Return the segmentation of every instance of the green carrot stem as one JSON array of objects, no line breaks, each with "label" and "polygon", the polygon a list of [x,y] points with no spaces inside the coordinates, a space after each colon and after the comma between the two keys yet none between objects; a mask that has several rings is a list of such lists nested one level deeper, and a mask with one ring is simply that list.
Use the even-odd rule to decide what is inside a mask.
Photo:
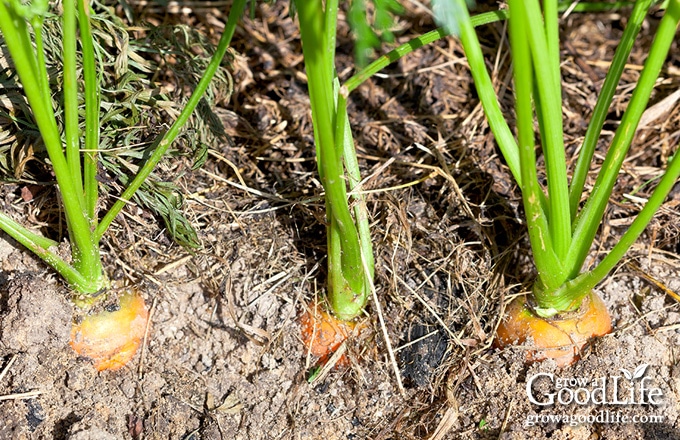
[{"label": "green carrot stem", "polygon": [[350,78],[344,84],[349,94],[363,83],[385,67],[417,49],[427,45],[433,42],[450,35],[443,27],[428,32],[409,41],[381,56]]},{"label": "green carrot stem", "polygon": [[[26,20],[15,11],[15,5],[11,5],[9,10],[5,9],[5,5],[2,5],[4,17],[0,17],[7,20],[3,26],[3,36],[8,46],[13,48],[16,53],[21,53],[24,57],[21,64],[26,63],[33,75],[37,78],[33,84],[40,84],[41,89],[48,92],[45,96],[49,96],[49,86],[46,69],[44,72],[46,78],[42,78],[40,67],[36,56],[32,48],[31,38]],[[33,27],[36,34],[42,30],[42,23],[44,19],[42,16],[34,16],[31,21]],[[42,39],[42,31],[40,35],[36,36],[37,42],[39,47],[43,48]],[[6,35],[4,29],[6,29],[12,34]]]},{"label": "green carrot stem", "polygon": [[146,180],[177,136],[206,91],[215,73],[220,66],[234,33],[237,23],[245,8],[246,0],[235,0],[230,11],[226,25],[215,52],[203,76],[197,85],[189,100],[177,119],[157,144],[152,154],[144,164],[124,192],[105,215],[97,226],[94,235],[95,242],[99,241],[114,219],[125,205]]},{"label": "green carrot stem", "polygon": [[[373,258],[367,214],[365,210],[365,202],[359,196],[355,208],[355,219],[352,219],[348,207],[346,190],[344,180],[342,183],[344,195],[342,201],[342,208],[347,210],[346,214],[350,221],[350,234],[356,234],[356,238],[351,235],[347,237],[343,236],[345,232],[335,212],[335,205],[332,209],[333,220],[330,226],[330,230],[337,230],[340,241],[333,240],[333,245],[339,244],[340,258],[340,265],[341,273],[332,275],[338,278],[329,292],[328,298],[334,312],[340,319],[349,320],[359,315],[367,303],[370,290],[367,278],[373,279]],[[341,91],[337,95],[337,107],[335,129],[335,148],[339,156],[338,161],[342,167],[343,158],[348,150],[354,151],[354,147],[346,109],[346,98]],[[359,177],[358,165],[355,156],[349,158],[348,170],[352,168],[348,175],[350,189],[355,188]],[[327,194],[327,201],[334,205],[340,204],[340,200],[331,200]],[[366,274],[362,263],[362,258],[366,263],[370,273]],[[329,260],[332,258],[329,252]],[[363,211],[359,208],[363,206]]]},{"label": "green carrot stem", "polygon": [[[49,77],[46,66],[44,41],[43,34],[43,24],[47,7],[45,4],[45,9],[40,13],[34,15],[28,19],[33,29],[34,37],[36,47],[34,59],[38,62],[34,68],[39,84],[38,85],[43,95],[43,100],[48,103],[52,103],[52,98],[49,81]],[[72,237],[72,227],[67,215],[66,222],[69,237]],[[78,248],[72,243],[72,255],[76,260],[79,252]],[[33,2],[29,8],[33,9],[37,2]],[[28,50],[31,52],[29,56],[33,55],[29,42]]]},{"label": "green carrot stem", "polygon": [[[348,186],[352,194],[352,199],[354,203],[354,216],[360,243],[361,252],[369,270],[367,277],[373,280],[374,274],[374,259],[369,224],[369,218],[364,195],[360,192],[354,193],[359,188],[361,178],[356,151],[352,137],[351,128],[346,114],[347,100],[347,93],[346,89],[340,88],[336,94],[337,98],[337,113],[344,116],[338,118],[339,122],[344,122],[344,134],[342,140],[343,158],[347,176]],[[334,82],[334,86],[339,87],[337,79]]]},{"label": "green carrot stem", "polygon": [[64,117],[64,132],[66,159],[73,184],[76,189],[76,194],[68,194],[69,197],[76,196],[82,210],[85,210],[84,195],[82,188],[82,174],[81,169],[78,100],[78,89],[76,53],[76,7],[73,0],[66,0],[63,2],[62,29],[63,73]]},{"label": "green carrot stem", "polygon": [[[545,31],[547,51],[547,56],[550,60],[554,76],[553,81],[558,84],[560,94],[561,92],[560,55],[560,42],[559,31],[558,8],[558,2],[555,0],[543,0],[543,13],[545,25]],[[555,70],[554,66],[558,66]]]},{"label": "green carrot stem", "polygon": [[[341,250],[329,249],[329,279],[332,291],[329,292],[332,304],[336,299],[340,308],[351,303],[355,295],[361,295],[365,288],[365,283],[358,234],[347,203],[346,185],[342,165],[342,155],[341,146],[336,145],[336,136],[343,136],[344,125],[336,132],[335,127],[341,127],[335,120],[333,85],[333,76],[329,76],[327,57],[334,57],[334,52],[326,52],[323,2],[319,0],[305,0],[296,2],[304,57],[308,80],[308,86],[318,154],[317,158],[326,194],[327,207],[330,207],[329,245],[339,246]],[[339,252],[341,272],[336,272],[337,265],[331,265],[334,252]],[[344,312],[334,306],[334,310],[340,318],[347,319]]]},{"label": "green carrot stem", "polygon": [[12,219],[4,213],[0,211],[0,228],[11,236],[14,236],[8,231],[18,231],[33,242],[38,246],[44,249],[48,249],[52,247],[57,247],[58,243],[55,241],[31,231]]},{"label": "green carrot stem", "polygon": [[[85,202],[83,190],[80,151],[80,142],[78,100],[78,89],[76,51],[76,6],[72,0],[63,1],[62,27],[63,82],[64,112],[64,135],[66,160],[68,167],[72,184],[75,188],[75,192],[71,193],[62,191],[62,198],[72,197],[77,200],[81,212],[86,213]],[[75,236],[73,219],[67,216],[66,221],[72,243],[72,252],[75,268],[87,278],[98,278],[101,274],[101,267],[92,267],[93,259],[88,257],[83,258],[82,252],[91,253],[95,247],[98,252],[98,246],[93,244],[83,250],[73,241]],[[90,229],[88,223],[88,234]]]},{"label": "green carrot stem", "polygon": [[[365,81],[390,64],[419,48],[450,35],[444,27],[441,27],[414,38],[378,58],[363,69],[354,75],[343,84],[347,87],[349,94],[353,91]],[[573,12],[597,12],[614,10],[634,5],[636,2],[627,1],[607,3],[600,2],[586,3],[579,3],[574,6],[573,1],[563,1],[558,3],[558,10],[563,11],[573,6]],[[473,27],[476,27],[495,22],[504,20],[509,17],[509,9],[501,9],[478,14],[470,17]]]},{"label": "green carrot stem", "polygon": [[541,282],[553,289],[559,287],[564,281],[564,271],[562,265],[555,252],[547,220],[541,205],[541,197],[543,193],[538,181],[536,163],[532,101],[533,79],[533,65],[528,39],[527,30],[529,23],[526,19],[524,14],[515,13],[518,9],[518,4],[525,0],[510,0],[509,5],[513,15],[510,21],[510,38],[514,69],[515,106],[516,110],[519,151],[522,180],[522,193],[529,234],[535,261]]},{"label": "green carrot stem", "polygon": [[515,3],[528,22],[527,33],[536,75],[540,79],[536,83],[540,105],[542,129],[544,135],[542,148],[545,160],[548,191],[548,219],[555,252],[561,259],[565,256],[571,241],[571,217],[569,207],[568,186],[562,127],[561,91],[559,57],[554,58],[554,49],[549,48],[545,29],[552,27],[547,22],[557,19],[557,15],[542,17],[538,0],[526,0],[525,2]]},{"label": "green carrot stem", "polygon": [[680,176],[680,153],[676,152],[661,180],[645,205],[627,230],[610,252],[593,270],[583,273],[572,280],[565,283],[553,293],[550,303],[544,306],[543,315],[547,317],[553,315],[558,311],[572,310],[578,307],[583,297],[610,273],[642,233],[650,222],[677,181]]},{"label": "green carrot stem", "polygon": [[87,0],[76,0],[78,5],[78,20],[81,38],[81,44],[83,63],[83,71],[85,90],[85,150],[83,156],[85,205],[92,229],[96,227],[98,219],[96,213],[98,198],[98,183],[97,179],[98,153],[100,134],[100,85],[97,70],[97,60],[95,56],[90,18],[90,8]]},{"label": "green carrot stem", "polygon": [[325,76],[332,80],[335,76],[335,63],[336,41],[338,14],[338,0],[326,0],[326,4],[324,14],[324,31],[322,35],[324,42],[325,49],[324,63],[324,67],[326,71]]},{"label": "green carrot stem", "polygon": [[599,95],[584,138],[572,176],[570,190],[570,209],[573,221],[576,217],[584,186],[595,150],[610,106],[627,60],[639,32],[653,0],[642,0],[636,2],[623,34],[619,42]]},{"label": "green carrot stem", "polygon": [[44,47],[43,28],[44,17],[40,16],[34,18],[31,22],[34,32],[34,37],[36,46],[35,57],[32,56],[30,41],[29,44],[28,49],[31,53],[30,57],[34,59],[37,63],[34,69],[35,74],[37,78],[39,87],[44,96],[43,99],[47,102],[51,102],[52,99],[49,81],[49,77],[46,66],[45,55],[46,51]]},{"label": "green carrot stem", "polygon": [[577,276],[584,262],[604,214],[611,193],[626,155],[633,139],[640,119],[647,105],[650,96],[674,38],[680,17],[680,0],[671,0],[661,21],[636,87],[618,128],[589,198],[576,220],[573,236],[573,244],[565,260],[572,278]]},{"label": "green carrot stem", "polygon": [[[337,317],[344,320],[350,320],[356,316],[356,308],[353,307],[356,288],[349,284],[344,274],[343,253],[343,239],[341,231],[337,223],[337,217],[334,215],[333,206],[326,195],[325,201],[326,203],[326,214],[328,218],[327,237],[327,257],[328,265],[327,286],[328,292],[327,297],[330,308]],[[363,291],[362,287],[359,292]]]},{"label": "green carrot stem", "polygon": [[100,289],[100,285],[94,284],[50,249],[58,247],[58,243],[32,232],[13,220],[4,213],[0,212],[0,228],[17,241],[35,254],[44,261],[57,270],[71,286],[84,293],[93,293]]},{"label": "green carrot stem", "polygon": [[40,85],[49,83],[46,77],[39,80],[41,73],[46,72],[44,65],[39,65],[39,61],[45,59],[37,57],[30,42],[26,45],[27,26],[24,19],[16,14],[12,8],[7,8],[4,2],[0,2],[0,28],[20,79],[25,93],[49,155],[61,194],[70,231],[75,265],[88,282],[94,285],[101,281],[102,272],[98,249],[94,244],[87,219],[79,201],[79,193],[62,150],[62,143],[52,106],[51,96]]},{"label": "green carrot stem", "polygon": [[481,48],[473,25],[467,12],[467,7],[463,0],[458,0],[461,4],[459,10],[466,16],[459,19],[460,39],[464,49],[477,91],[491,130],[513,176],[522,188],[522,178],[520,168],[518,146],[503,115],[495,93],[495,89],[487,70]]}]

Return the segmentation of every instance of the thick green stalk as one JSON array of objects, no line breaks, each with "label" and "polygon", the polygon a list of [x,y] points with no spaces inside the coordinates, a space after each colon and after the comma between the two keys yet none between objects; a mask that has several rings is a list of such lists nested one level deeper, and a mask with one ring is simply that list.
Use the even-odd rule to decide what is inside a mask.
[{"label": "thick green stalk", "polygon": [[457,0],[460,4],[459,10],[464,17],[459,18],[460,37],[468,62],[477,92],[491,129],[512,174],[520,187],[522,187],[522,179],[520,168],[518,147],[500,108],[491,79],[487,71],[481,48],[473,25],[467,11],[467,6],[463,0]]},{"label": "thick green stalk", "polygon": [[0,228],[13,238],[55,269],[72,287],[85,289],[91,284],[81,273],[67,263],[55,252],[50,249],[58,247],[58,243],[32,232],[13,220],[5,214],[0,211]]},{"label": "thick green stalk", "polygon": [[215,52],[205,72],[178,118],[157,144],[153,152],[141,168],[138,173],[120,197],[98,224],[94,234],[94,239],[98,242],[117,215],[149,176],[175,139],[206,91],[215,73],[220,66],[235,30],[237,23],[245,8],[246,0],[235,0],[230,11],[228,20]]},{"label": "thick green stalk", "polygon": [[[329,300],[337,316],[343,319],[348,320],[360,314],[368,300],[370,291],[370,284],[367,279],[373,280],[374,274],[374,261],[367,210],[364,197],[360,194],[356,194],[351,197],[354,201],[354,225],[357,231],[358,243],[350,242],[350,246],[358,246],[361,265],[358,270],[363,276],[362,290],[350,290],[344,289],[345,279],[344,271],[349,268],[342,266],[342,278],[333,284],[335,289],[333,294],[329,295]],[[358,189],[361,178],[346,107],[347,101],[345,89],[341,89],[336,94],[337,107],[336,118],[335,148],[340,153],[340,162],[344,162],[348,186],[352,190]],[[329,259],[339,251],[341,256],[344,251],[343,246],[336,246],[333,252],[329,252]],[[349,270],[353,270],[354,261],[350,261]],[[338,87],[339,81],[334,79],[334,88]],[[331,222],[331,229],[338,229],[333,226]],[[369,271],[366,274],[365,267]]]},{"label": "thick green stalk", "polygon": [[49,93],[45,93],[42,84],[47,84],[47,78],[40,79],[41,73],[46,71],[45,66],[39,64],[40,59],[35,53],[30,42],[26,45],[27,30],[25,20],[16,14],[14,10],[6,7],[4,2],[0,2],[0,27],[23,88],[46,147],[57,180],[70,230],[75,266],[82,269],[81,273],[85,280],[85,284],[73,285],[76,289],[84,293],[90,293],[98,291],[104,283],[103,273],[99,256],[98,249],[94,244],[87,219],[78,198],[78,192],[62,149],[62,144]]},{"label": "thick green stalk", "polygon": [[338,0],[326,0],[325,5],[324,18],[325,18],[323,26],[324,29],[322,37],[324,42],[324,46],[325,76],[333,80],[336,75],[335,63],[336,41],[338,10]]},{"label": "thick green stalk", "polygon": [[[64,115],[64,135],[66,159],[72,183],[75,188],[75,193],[62,192],[62,198],[76,197],[81,212],[85,214],[88,225],[88,236],[91,232],[90,218],[87,214],[83,189],[80,149],[79,109],[78,96],[79,88],[77,76],[76,37],[76,6],[73,0],[67,0],[63,3],[62,28],[63,79]],[[88,248],[82,249],[72,240],[75,235],[73,221],[68,215],[66,219],[72,243],[72,252],[74,268],[87,279],[99,279],[103,276],[103,272],[97,243],[92,243]],[[44,64],[43,60],[38,64]],[[96,259],[97,264],[93,264]]]},{"label": "thick green stalk", "polygon": [[[52,98],[49,81],[49,77],[46,66],[43,33],[43,28],[44,16],[40,15],[34,17],[31,21],[31,25],[33,28],[36,47],[36,58],[37,63],[34,68],[39,84],[40,89],[44,96],[43,99],[47,102],[51,102]],[[29,51],[31,50],[30,39],[27,47]]]},{"label": "thick green stalk", "polygon": [[[43,4],[44,9],[33,10],[38,2],[33,1],[29,7],[35,15],[26,20],[30,23],[33,29],[33,35],[35,42],[36,48],[35,52],[37,64],[35,70],[39,83],[39,87],[43,95],[44,102],[52,102],[52,94],[49,82],[49,77],[46,66],[44,41],[43,34],[43,25],[48,6],[49,5]],[[72,256],[74,261],[79,261],[79,250],[71,241]],[[66,216],[66,224],[69,237],[73,237],[71,221]],[[66,125],[71,125],[71,135],[73,135],[73,121],[67,121]],[[66,101],[68,93],[65,93],[64,100]],[[77,115],[76,116],[75,125],[77,129]],[[65,138],[69,137],[65,132]],[[75,35],[72,40],[75,41]],[[75,71],[72,76],[75,77]],[[30,49],[30,42],[28,48]],[[75,132],[77,137],[77,130]]]},{"label": "thick green stalk", "polygon": [[570,208],[573,221],[576,217],[584,186],[590,167],[591,163],[607,114],[626,63],[640,29],[653,0],[641,0],[636,2],[623,34],[616,49],[611,65],[608,71],[587,129],[578,157],[571,181],[570,192]]},{"label": "thick green stalk", "polygon": [[[346,104],[347,105],[346,89],[341,88],[337,94],[337,111],[339,123],[343,123],[344,127],[344,135],[340,137],[343,151],[343,156],[347,177],[349,189],[353,192],[360,189],[359,185],[361,178],[359,166],[350,126],[347,116]],[[354,207],[354,216],[359,238],[361,251],[364,260],[369,271],[367,275],[370,279],[374,279],[374,260],[369,223],[369,218],[364,195],[359,192],[352,195]],[[339,82],[336,79],[333,84],[338,87]],[[364,293],[368,294],[368,290]]]},{"label": "thick green stalk", "polygon": [[[346,81],[344,85],[350,93],[375,74],[397,60],[419,48],[450,35],[443,26],[415,38],[384,54]],[[635,2],[616,2],[612,3],[579,3],[573,8],[573,12],[594,12],[614,10],[633,5]],[[470,17],[471,25],[475,27],[507,19],[510,15],[508,8],[479,14]],[[572,6],[572,1],[558,3],[558,10],[563,11]],[[492,123],[507,125],[501,113],[499,117],[494,117]],[[492,127],[492,131],[496,132],[509,133],[509,128],[497,127]],[[505,140],[505,143],[511,151],[513,142]],[[496,106],[488,102],[487,107],[493,110]],[[519,172],[519,164],[515,167]],[[517,177],[522,173],[518,173],[513,177]],[[467,41],[473,41],[469,37]]]},{"label": "thick green stalk", "polygon": [[551,306],[554,310],[545,314],[547,317],[557,310],[570,310],[578,307],[583,297],[610,273],[619,262],[645,229],[663,203],[665,199],[676,183],[680,175],[680,153],[676,153],[659,183],[643,208],[628,229],[610,252],[593,270],[586,272],[567,282],[553,293]]},{"label": "thick green stalk", "polygon": [[553,81],[558,84],[559,90],[561,94],[561,90],[560,55],[559,20],[558,19],[558,2],[555,0],[543,0],[543,13],[545,25],[545,30],[547,49],[548,50],[547,55],[549,57],[551,66],[557,66],[557,68],[553,68],[554,77]]},{"label": "thick green stalk", "polygon": [[30,240],[36,246],[47,250],[52,247],[57,247],[59,244],[55,241],[41,235],[34,233],[12,219],[1,211],[0,212],[0,228],[14,238],[14,231],[18,231],[19,234],[24,236],[26,240]]},{"label": "thick green stalk", "polygon": [[[560,286],[564,280],[564,272],[561,264],[554,250],[548,223],[541,206],[541,198],[542,190],[538,182],[536,164],[532,102],[533,78],[533,69],[530,49],[526,30],[529,25],[523,14],[513,15],[510,24],[510,38],[514,69],[515,106],[516,110],[520,163],[523,183],[522,192],[529,234],[539,278],[543,284],[554,289]],[[517,3],[524,0],[510,0],[509,4],[511,11],[516,11]]]},{"label": "thick green stalk", "polygon": [[78,20],[81,38],[81,42],[85,96],[85,150],[83,155],[85,207],[91,223],[91,228],[95,228],[98,220],[96,211],[98,198],[98,182],[96,178],[97,173],[98,153],[100,134],[100,84],[97,69],[98,64],[95,56],[90,19],[90,8],[87,0],[76,0],[78,4]]},{"label": "thick green stalk", "polygon": [[[9,9],[3,2],[0,6],[0,28],[8,48],[16,54],[20,56],[19,62],[24,66],[24,73],[27,78],[31,77],[33,80],[31,84],[39,84],[42,90],[48,90],[47,96],[49,96],[49,90],[46,78],[41,77],[37,58],[32,48],[32,43],[26,19],[15,10],[15,3],[10,4]],[[32,25],[37,34],[42,28],[43,16],[35,16],[32,21]],[[42,48],[42,31],[38,38],[38,47]]]},{"label": "thick green stalk", "polygon": [[674,38],[680,17],[680,0],[671,0],[661,21],[642,72],[625,113],[615,135],[590,196],[583,209],[576,220],[573,236],[573,244],[565,260],[571,279],[578,275],[602,220],[608,201],[622,165],[634,136],[641,117],[645,109],[654,86]]},{"label": "thick green stalk", "polygon": [[542,17],[541,10],[538,0],[527,0],[515,4],[518,12],[524,14],[528,24],[527,33],[537,79],[536,86],[540,105],[537,109],[541,112],[539,119],[541,125],[543,154],[545,159],[548,191],[548,219],[555,252],[560,258],[565,257],[571,242],[571,217],[569,207],[568,187],[562,125],[561,93],[559,55],[556,60],[546,38],[546,29],[554,27],[547,22],[558,20],[556,16]]},{"label": "thick green stalk", "polygon": [[[363,270],[359,237],[347,203],[346,186],[342,164],[342,147],[336,146],[336,125],[335,98],[333,90],[333,75],[329,76],[329,61],[327,57],[334,59],[334,50],[330,53],[326,43],[323,2],[319,0],[296,1],[304,57],[308,80],[308,86],[314,124],[318,155],[317,159],[325,191],[330,223],[329,232],[329,298],[335,314],[342,319],[351,319],[359,312],[365,303],[364,296],[367,287]],[[341,134],[343,126],[337,133]]]},{"label": "thick green stalk", "polygon": [[[335,66],[336,38],[338,15],[338,0],[325,0],[325,6],[323,28],[322,34],[317,36],[322,40],[324,46],[323,51],[324,83],[335,84],[335,79],[337,76]],[[329,102],[331,118],[331,125],[336,128],[334,139],[334,146],[336,161],[342,169],[342,149],[337,147],[341,144],[338,142],[337,131],[338,126],[336,106],[336,96],[337,92],[334,88],[332,91],[333,101]]]},{"label": "thick green stalk", "polygon": [[66,159],[73,183],[76,188],[76,196],[83,211],[85,206],[84,195],[82,188],[82,175],[81,168],[78,99],[78,91],[76,48],[76,6],[74,0],[63,0],[62,31],[63,74],[64,118],[64,132]]}]

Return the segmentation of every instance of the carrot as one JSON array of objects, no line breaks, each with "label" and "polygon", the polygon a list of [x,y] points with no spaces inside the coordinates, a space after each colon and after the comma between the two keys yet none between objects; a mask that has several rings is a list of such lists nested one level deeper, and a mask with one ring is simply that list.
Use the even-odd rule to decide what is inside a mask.
[{"label": "carrot", "polygon": [[120,369],[134,356],[144,336],[147,326],[149,314],[144,301],[140,294],[135,290],[125,293],[120,299],[120,308],[115,311],[106,311],[88,316],[72,326],[70,346],[80,355],[92,359],[95,367],[99,371]]},{"label": "carrot", "polygon": [[612,329],[610,316],[603,302],[592,290],[585,298],[579,310],[545,319],[536,315],[528,304],[525,297],[518,297],[510,303],[506,310],[504,318],[497,330],[496,347],[502,348],[512,345],[528,345],[526,356],[528,362],[534,362],[552,358],[561,367],[568,366],[579,359],[583,348],[592,338],[610,333]]},{"label": "carrot", "polygon": [[[325,363],[328,359],[353,332],[356,327],[356,323],[352,321],[344,321],[327,312],[320,304],[312,303],[300,317],[301,333],[304,344],[313,356],[317,358],[321,364]],[[349,366],[349,360],[344,354],[335,366]]]}]

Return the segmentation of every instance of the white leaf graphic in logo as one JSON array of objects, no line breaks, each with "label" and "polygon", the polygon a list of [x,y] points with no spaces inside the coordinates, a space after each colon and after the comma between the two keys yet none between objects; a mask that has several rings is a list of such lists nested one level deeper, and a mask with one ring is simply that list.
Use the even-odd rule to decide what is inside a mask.
[{"label": "white leaf graphic in logo", "polygon": [[619,369],[628,380],[632,380],[633,377],[631,373],[627,370],[623,368]]},{"label": "white leaf graphic in logo", "polygon": [[641,377],[645,374],[647,367],[648,369],[649,364],[642,364],[636,368],[633,374],[632,379],[637,379]]}]

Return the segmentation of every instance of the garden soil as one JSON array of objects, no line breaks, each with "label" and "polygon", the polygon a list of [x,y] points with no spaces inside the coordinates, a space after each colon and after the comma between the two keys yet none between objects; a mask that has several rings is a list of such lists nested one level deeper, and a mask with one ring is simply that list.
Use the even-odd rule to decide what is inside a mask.
[{"label": "garden soil", "polygon": [[[519,196],[484,121],[459,44],[448,38],[401,60],[358,89],[349,106],[371,215],[376,261],[376,292],[363,319],[363,330],[347,342],[348,367],[335,369],[311,384],[307,379],[315,363],[301,341],[298,318],[311,301],[324,298],[325,230],[322,193],[314,167],[312,133],[298,34],[284,4],[261,5],[236,33],[231,67],[235,88],[231,101],[214,108],[231,141],[211,146],[206,164],[193,171],[185,158],[164,162],[158,172],[173,179],[183,193],[185,214],[197,231],[202,249],[189,251],[171,242],[159,221],[143,208],[131,204],[103,241],[103,256],[113,283],[140,287],[150,310],[150,327],[142,349],[128,365],[117,371],[96,372],[89,360],[80,358],[67,346],[74,312],[67,288],[56,274],[5,235],[0,235],[0,439],[241,439],[680,439],[680,366],[678,362],[680,339],[678,211],[680,192],[675,190],[646,232],[611,276],[596,289],[612,313],[614,332],[590,344],[577,364],[561,369],[549,362],[525,365],[525,347],[501,350],[492,347],[494,331],[510,298],[529,289],[533,274]],[[662,100],[680,87],[680,50],[676,43],[651,100],[658,113],[640,129],[587,265],[595,264],[629,225],[680,139],[680,106]],[[562,21],[564,90],[565,142],[570,156],[580,143],[607,66],[625,23],[625,12],[567,16]],[[40,212],[55,195],[48,186],[23,199],[25,182],[0,186],[1,209],[52,235],[59,228],[41,221]],[[596,158],[596,169],[628,98],[659,17],[651,15],[622,80]],[[502,24],[485,26],[480,33],[504,109],[511,112],[508,55]],[[219,10],[187,8],[170,17],[217,37],[226,18]],[[433,27],[430,15],[413,5],[396,24],[399,42]],[[341,79],[351,75],[351,38],[343,25],[338,38]],[[606,381],[600,403],[576,403]],[[646,399],[636,391],[647,386]]]}]

